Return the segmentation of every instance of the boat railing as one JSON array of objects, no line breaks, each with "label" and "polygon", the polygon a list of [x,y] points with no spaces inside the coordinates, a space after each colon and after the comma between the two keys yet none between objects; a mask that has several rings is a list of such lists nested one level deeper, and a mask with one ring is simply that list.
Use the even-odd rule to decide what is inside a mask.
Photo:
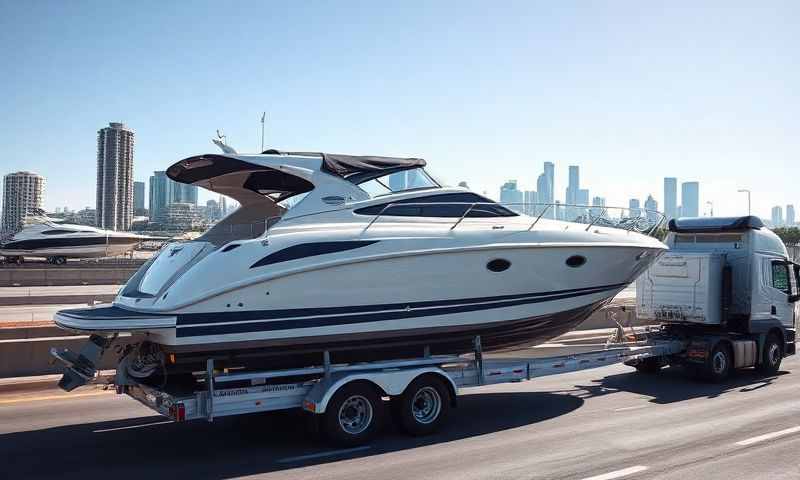
[{"label": "boat railing", "polygon": [[[397,202],[387,204],[373,217],[364,229],[365,232],[382,217],[391,216],[453,218],[453,222],[449,228],[453,230],[469,218],[490,218],[526,215],[533,218],[526,231],[531,231],[543,220],[557,220],[585,225],[585,231],[589,231],[592,227],[609,227],[654,236],[659,234],[666,221],[665,215],[660,212],[648,209],[590,205],[553,203],[465,202]],[[439,209],[436,215],[422,213],[425,207]],[[420,208],[416,211],[409,211],[408,208]],[[392,210],[405,209],[402,213]],[[447,206],[456,208],[447,211]]]}]

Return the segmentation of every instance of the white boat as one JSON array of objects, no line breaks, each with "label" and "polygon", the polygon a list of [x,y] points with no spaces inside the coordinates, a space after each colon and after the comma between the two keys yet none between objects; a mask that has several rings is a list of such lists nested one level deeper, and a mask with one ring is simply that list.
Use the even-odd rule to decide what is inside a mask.
[{"label": "white boat", "polygon": [[60,327],[108,337],[125,331],[141,336],[149,348],[173,368],[197,368],[200,359],[213,356],[219,366],[290,365],[319,361],[326,350],[334,362],[366,361],[421,353],[458,354],[472,351],[478,335],[485,352],[545,342],[574,328],[638,277],[666,248],[659,240],[635,231],[525,216],[463,188],[444,188],[424,172],[425,160],[268,151],[263,154],[207,154],[184,159],[166,170],[171,180],[197,185],[234,198],[242,207],[194,241],[168,244],[130,279],[111,306],[59,311],[54,319]]},{"label": "white boat", "polygon": [[68,258],[95,258],[121,255],[132,250],[140,243],[150,238],[128,232],[108,231],[89,226],[59,223],[45,217],[32,217],[26,220],[26,226],[0,244],[0,256],[4,256],[9,262],[19,262],[26,257],[44,257],[51,263],[64,264]]}]

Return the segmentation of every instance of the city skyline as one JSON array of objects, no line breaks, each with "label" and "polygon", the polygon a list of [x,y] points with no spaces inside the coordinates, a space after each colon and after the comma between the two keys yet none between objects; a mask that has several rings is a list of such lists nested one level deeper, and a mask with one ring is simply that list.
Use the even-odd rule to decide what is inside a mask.
[{"label": "city skyline", "polygon": [[[101,12],[85,3],[8,3],[0,38],[17,48],[3,50],[4,65],[14,65],[0,81],[8,94],[0,121],[0,157],[5,171],[34,170],[50,179],[45,207],[92,205],[94,140],[88,133],[112,119],[123,120],[137,131],[136,181],[185,157],[217,151],[209,139],[221,128],[229,144],[242,152],[257,152],[261,145],[261,113],[266,110],[265,146],[289,150],[420,157],[428,159],[431,172],[451,185],[466,179],[475,191],[492,191],[510,177],[518,177],[526,189],[540,191],[530,183],[543,161],[580,166],[582,176],[601,189],[609,205],[625,205],[628,199],[660,191],[664,176],[698,180],[703,184],[702,200],[712,199],[716,215],[746,214],[748,201],[737,189],[752,189],[752,212],[768,218],[772,206],[800,202],[791,179],[799,173],[800,133],[795,117],[800,100],[792,88],[800,79],[796,58],[799,10],[790,4],[759,8],[729,2],[724,9],[708,5],[651,5],[626,2],[582,6],[520,2],[498,8],[444,1],[407,5],[359,5],[357,19],[347,7],[322,4],[313,9],[266,3],[222,9],[210,1],[189,9],[157,3],[158,16],[144,4],[111,4]],[[302,23],[309,31],[328,32],[333,21],[358,23],[320,41],[293,27]],[[240,26],[228,36],[198,36],[196,31],[214,31],[221,23]],[[555,191],[560,197],[567,185],[566,171],[556,177]],[[215,59],[249,72],[235,77]],[[285,19],[264,31],[263,18]],[[327,75],[304,75],[311,64]],[[772,26],[757,35],[748,34],[758,25]],[[174,29],[175,24],[192,25],[192,29]]]}]

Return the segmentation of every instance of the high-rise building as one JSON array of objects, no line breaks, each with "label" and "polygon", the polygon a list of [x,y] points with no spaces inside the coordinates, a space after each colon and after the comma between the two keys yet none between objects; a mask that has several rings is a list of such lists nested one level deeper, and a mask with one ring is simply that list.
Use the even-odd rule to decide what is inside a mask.
[{"label": "high-rise building", "polygon": [[773,227],[780,227],[784,225],[783,218],[782,206],[773,206],[771,213],[771,219]]},{"label": "high-rise building", "polygon": [[170,203],[188,203],[196,206],[198,202],[198,187],[195,185],[181,183],[168,180],[169,182],[173,183],[172,190],[172,195]]},{"label": "high-rise building", "polygon": [[681,188],[681,216],[686,217],[699,217],[699,182],[683,182]]},{"label": "high-rise building", "polygon": [[45,183],[45,178],[37,174],[25,171],[21,171],[4,175],[2,221],[0,225],[0,233],[7,235],[15,233],[21,229],[26,216],[37,214],[42,208]]},{"label": "high-rise building", "polygon": [[793,205],[791,204],[790,204],[786,206],[786,214],[785,223],[787,227],[794,227],[796,222],[795,217],[795,210]]},{"label": "high-rise building", "polygon": [[149,185],[149,214],[151,221],[162,221],[168,205],[173,197],[173,187],[175,183],[166,176],[166,172],[162,171],[155,171],[150,178]]},{"label": "high-rise building", "polygon": [[503,204],[507,204],[510,209],[520,213],[524,213],[524,200],[523,193],[517,189],[517,180],[510,180],[502,185],[500,191],[500,202]]},{"label": "high-rise building", "polygon": [[134,193],[133,197],[134,201],[134,215],[144,215],[145,205],[144,199],[145,195],[145,186],[144,182],[134,181]]},{"label": "high-rise building", "polygon": [[678,216],[677,207],[678,206],[677,199],[677,178],[671,177],[664,177],[664,214],[667,220],[668,221]]},{"label": "high-rise building", "polygon": [[565,203],[568,204],[576,204],[579,202],[577,200],[578,192],[580,189],[580,182],[579,167],[574,165],[568,167],[568,185],[566,190]]},{"label": "high-rise building", "polygon": [[[554,188],[554,174],[555,168],[553,162],[544,162],[543,169],[544,167],[544,190],[541,186],[537,185],[537,187],[539,198],[539,203],[553,205],[555,197]],[[547,218],[556,218],[556,212],[551,206],[544,215]]]},{"label": "high-rise building", "polygon": [[215,200],[211,199],[206,202],[206,217],[209,222],[217,221],[222,218],[222,214],[219,203]]},{"label": "high-rise building", "polygon": [[592,207],[590,210],[592,216],[595,217],[600,216],[607,217],[607,212],[605,209],[606,203],[606,199],[602,197],[597,196],[592,198]]},{"label": "high-rise building", "polygon": [[652,195],[648,195],[647,199],[645,200],[644,207],[646,211],[646,216],[649,222],[657,222],[659,218],[658,209],[658,204]]},{"label": "high-rise building", "polygon": [[641,215],[641,210],[640,201],[637,199],[629,199],[629,216],[632,218],[639,218]]},{"label": "high-rise building", "polygon": [[115,230],[129,230],[132,222],[134,210],[133,203],[134,188],[133,183],[134,132],[121,123],[111,122],[109,126],[99,130],[97,138],[97,176],[96,199],[97,226],[104,229]]},{"label": "high-rise building", "polygon": [[525,203],[524,213],[527,215],[536,215],[538,199],[538,195],[536,191],[524,191],[524,205]]}]

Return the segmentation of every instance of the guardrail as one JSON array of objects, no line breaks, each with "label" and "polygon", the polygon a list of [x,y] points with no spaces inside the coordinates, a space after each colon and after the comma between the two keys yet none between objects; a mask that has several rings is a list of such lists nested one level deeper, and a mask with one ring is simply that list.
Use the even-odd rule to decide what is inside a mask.
[{"label": "guardrail", "polygon": [[[567,221],[574,223],[587,224],[585,231],[589,231],[593,226],[616,228],[650,235],[654,235],[667,219],[663,214],[654,210],[572,204],[548,203],[549,204],[474,202],[396,202],[385,205],[363,230],[366,231],[383,216],[419,216],[457,219],[449,229],[456,229],[466,218],[481,218],[506,217],[529,213],[533,219],[527,230],[532,231],[542,219]],[[448,206],[463,207],[463,212],[456,209],[449,213],[441,211],[439,215],[425,215],[423,209],[429,207],[440,209]],[[392,213],[392,209],[408,208],[419,207],[417,214],[409,211]],[[500,206],[505,212],[496,210]],[[485,210],[480,209],[487,206]]]}]

